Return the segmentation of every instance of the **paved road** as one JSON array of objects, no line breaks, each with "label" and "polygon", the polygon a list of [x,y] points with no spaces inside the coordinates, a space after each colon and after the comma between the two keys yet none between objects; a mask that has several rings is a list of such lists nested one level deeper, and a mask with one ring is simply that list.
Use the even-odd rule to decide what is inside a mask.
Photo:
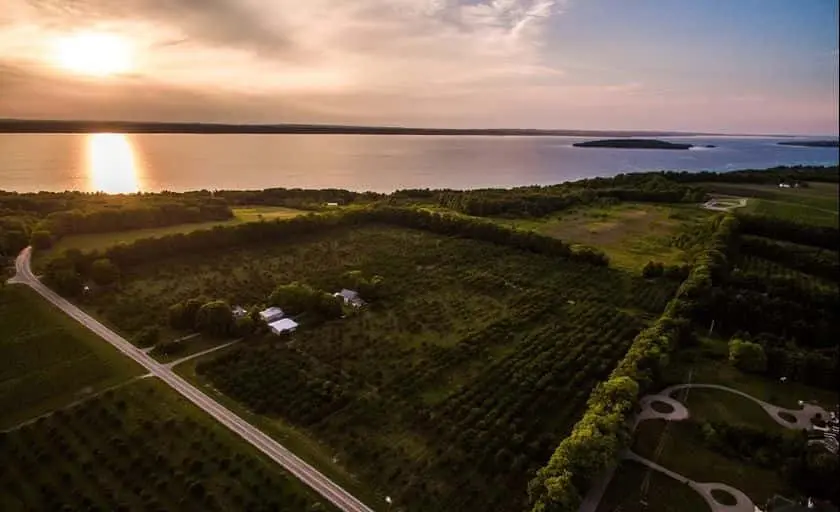
[{"label": "paved road", "polygon": [[[726,484],[716,482],[710,483],[702,483],[694,481],[680,474],[670,470],[648,459],[642,457],[629,450],[625,450],[622,455],[623,458],[637,462],[680,482],[687,485],[701,495],[713,512],[753,512],[757,509],[750,498],[740,490]],[[732,505],[728,505],[718,502],[712,493],[715,490],[724,491],[737,501]]]},{"label": "paved road", "polygon": [[703,206],[705,209],[717,211],[729,211],[736,208],[741,208],[747,206],[747,199],[743,198],[738,199],[738,204],[733,204],[726,206],[718,204],[716,200],[712,199],[706,202]]},{"label": "paved road", "polygon": [[[828,411],[821,407],[813,404],[803,404],[802,409],[798,410],[783,408],[758,399],[747,393],[725,386],[713,384],[681,384],[667,388],[658,394],[668,396],[681,389],[689,388],[710,389],[725,391],[736,394],[756,403],[763,408],[772,419],[784,428],[810,430],[812,426],[811,419],[818,414],[824,418],[828,418]],[[786,413],[793,417],[795,421],[787,421],[781,418],[780,413]]]},{"label": "paved road", "polygon": [[125,355],[130,357],[187,399],[244,439],[294,475],[344,512],[373,512],[370,508],[302,460],[280,444],[173,372],[169,367],[161,364],[40,282],[30,268],[31,248],[28,247],[21,252],[16,261],[16,274],[9,282],[22,284],[30,287],[54,305],[104,339]]}]

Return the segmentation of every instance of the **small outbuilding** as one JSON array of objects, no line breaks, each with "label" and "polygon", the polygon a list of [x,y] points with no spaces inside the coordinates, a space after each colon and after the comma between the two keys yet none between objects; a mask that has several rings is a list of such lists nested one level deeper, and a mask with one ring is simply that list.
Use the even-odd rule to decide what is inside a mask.
[{"label": "small outbuilding", "polygon": [[347,289],[342,289],[341,291],[334,294],[333,295],[342,299],[345,304],[357,307],[364,305],[364,302],[356,291]]},{"label": "small outbuilding", "polygon": [[274,334],[278,335],[289,332],[293,332],[297,329],[298,325],[296,322],[288,318],[283,318],[270,323],[269,322],[269,327]]},{"label": "small outbuilding", "polygon": [[277,307],[269,307],[259,313],[260,318],[265,322],[269,324],[284,317],[284,313],[282,309]]},{"label": "small outbuilding", "polygon": [[234,318],[241,318],[247,315],[247,311],[242,307],[240,306],[233,306],[232,311]]}]

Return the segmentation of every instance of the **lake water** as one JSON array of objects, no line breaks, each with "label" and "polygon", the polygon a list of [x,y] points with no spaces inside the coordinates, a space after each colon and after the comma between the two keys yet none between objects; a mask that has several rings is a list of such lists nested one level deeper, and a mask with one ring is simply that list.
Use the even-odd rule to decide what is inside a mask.
[{"label": "lake water", "polygon": [[718,146],[684,151],[627,149],[573,148],[572,143],[592,138],[562,137],[400,136],[359,135],[285,135],[93,134],[0,134],[0,189],[13,191],[70,190],[117,192],[211,189],[259,189],[272,187],[335,188],[389,192],[399,188],[456,188],[505,187],[538,184],[552,184],[581,178],[651,170],[728,170],[800,164],[838,164],[838,149],[779,146],[776,142],[789,139],[746,137],[684,137],[665,140]]}]

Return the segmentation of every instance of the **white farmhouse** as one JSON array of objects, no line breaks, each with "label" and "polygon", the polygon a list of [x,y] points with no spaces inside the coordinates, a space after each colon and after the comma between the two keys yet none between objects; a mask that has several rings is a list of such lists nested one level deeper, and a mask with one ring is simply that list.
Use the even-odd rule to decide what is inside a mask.
[{"label": "white farmhouse", "polygon": [[296,322],[288,318],[283,318],[270,323],[269,322],[269,327],[275,335],[279,335],[288,332],[293,332],[297,329],[298,325]]},{"label": "white farmhouse", "polygon": [[260,318],[265,322],[270,324],[275,321],[283,318],[284,314],[283,310],[277,307],[269,307],[259,313]]},{"label": "white farmhouse", "polygon": [[361,307],[364,303],[364,302],[356,291],[347,289],[342,289],[341,291],[333,294],[334,296],[342,299],[346,305],[350,305],[354,307]]}]

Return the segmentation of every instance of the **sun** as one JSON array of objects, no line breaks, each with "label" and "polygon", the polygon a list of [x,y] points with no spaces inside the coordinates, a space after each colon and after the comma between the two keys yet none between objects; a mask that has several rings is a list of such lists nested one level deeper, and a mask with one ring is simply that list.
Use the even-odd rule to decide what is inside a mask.
[{"label": "sun", "polygon": [[54,58],[57,65],[65,70],[81,74],[101,77],[125,73],[133,68],[133,54],[131,46],[125,38],[113,34],[94,32],[84,32],[56,39],[54,47]]}]

